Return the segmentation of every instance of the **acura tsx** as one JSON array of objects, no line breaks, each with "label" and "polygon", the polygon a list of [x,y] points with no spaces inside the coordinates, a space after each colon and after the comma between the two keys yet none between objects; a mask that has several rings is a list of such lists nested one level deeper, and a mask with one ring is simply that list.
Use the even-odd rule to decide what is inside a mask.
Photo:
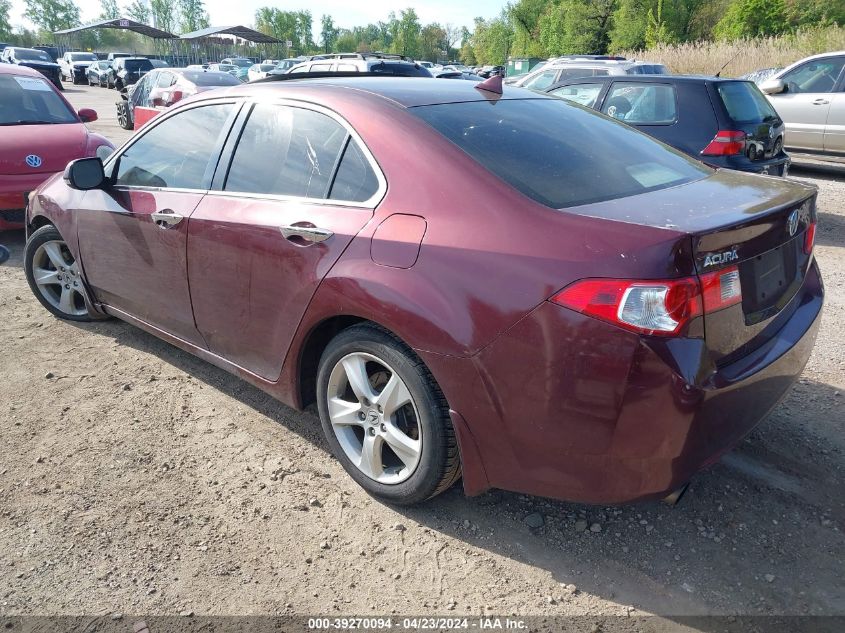
[{"label": "acura tsx", "polygon": [[34,295],[56,317],[80,321],[116,316],[247,380],[297,409],[316,403],[329,448],[354,480],[380,500],[408,504],[434,497],[461,477],[467,494],[498,488],[589,503],[617,503],[676,494],[695,473],[735,445],[778,403],[803,369],[814,344],[824,291],[813,253],[816,190],[780,179],[712,169],[615,120],[562,100],[507,86],[502,94],[468,82],[361,76],[258,83],[219,90],[183,101],[157,117],[107,159],[79,159],[30,195],[25,270]]}]

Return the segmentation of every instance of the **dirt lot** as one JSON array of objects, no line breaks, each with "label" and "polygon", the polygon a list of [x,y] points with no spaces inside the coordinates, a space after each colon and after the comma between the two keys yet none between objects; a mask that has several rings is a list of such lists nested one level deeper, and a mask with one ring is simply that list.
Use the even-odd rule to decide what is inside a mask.
[{"label": "dirt lot", "polygon": [[[458,487],[420,508],[398,510],[372,501],[327,453],[315,411],[296,413],[233,377],[120,321],[77,325],[54,320],[31,296],[21,268],[22,233],[0,235],[14,255],[0,274],[0,615],[31,614],[403,614],[580,614],[592,622],[613,615],[768,614],[845,615],[845,189],[845,171],[795,170],[794,177],[820,186],[820,225],[816,250],[829,292],[819,341],[803,377],[785,401],[739,448],[696,478],[683,502],[673,509],[657,503],[614,508],[584,506],[501,492],[466,499]],[[91,126],[115,137],[113,90],[78,88],[66,94],[78,106],[95,106],[103,119]],[[544,525],[531,529],[525,517],[540,513]]]}]

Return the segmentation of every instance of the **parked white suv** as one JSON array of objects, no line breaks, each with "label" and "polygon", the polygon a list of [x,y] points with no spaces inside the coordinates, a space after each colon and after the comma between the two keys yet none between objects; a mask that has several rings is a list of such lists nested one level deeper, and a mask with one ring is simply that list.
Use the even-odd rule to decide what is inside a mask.
[{"label": "parked white suv", "polygon": [[293,74],[311,72],[360,72],[381,73],[392,75],[423,77],[432,77],[431,73],[418,63],[407,57],[378,53],[337,53],[339,54],[321,55],[292,67],[287,74]]},{"label": "parked white suv", "polygon": [[97,55],[90,52],[74,51],[72,52],[66,52],[58,62],[63,79],[74,84],[79,84],[87,82],[87,77],[86,72],[91,63],[98,61]]},{"label": "parked white suv", "polygon": [[544,90],[561,81],[581,77],[619,75],[650,74],[668,74],[666,67],[661,64],[650,62],[631,60],[619,57],[595,56],[585,55],[550,59],[539,68],[518,79],[513,85],[540,91]]},{"label": "parked white suv", "polygon": [[788,151],[815,154],[814,158],[832,158],[838,162],[845,159],[845,50],[812,56],[801,60],[778,72],[768,79],[760,82],[759,86],[786,124],[785,145]]}]

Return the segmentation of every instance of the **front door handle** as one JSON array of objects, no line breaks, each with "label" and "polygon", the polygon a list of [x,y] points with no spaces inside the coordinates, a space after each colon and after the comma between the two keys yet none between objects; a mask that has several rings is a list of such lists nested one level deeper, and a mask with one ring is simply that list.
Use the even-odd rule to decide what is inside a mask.
[{"label": "front door handle", "polygon": [[165,209],[160,212],[152,213],[151,217],[155,224],[164,229],[177,225],[183,220],[183,216],[175,213],[172,209]]},{"label": "front door handle", "polygon": [[292,225],[287,225],[279,227],[285,239],[300,238],[303,240],[314,243],[322,242],[333,236],[333,232],[329,230],[312,226]]},{"label": "front door handle", "polygon": [[823,98],[819,98],[813,101],[813,105],[825,105],[830,104],[828,100]]}]

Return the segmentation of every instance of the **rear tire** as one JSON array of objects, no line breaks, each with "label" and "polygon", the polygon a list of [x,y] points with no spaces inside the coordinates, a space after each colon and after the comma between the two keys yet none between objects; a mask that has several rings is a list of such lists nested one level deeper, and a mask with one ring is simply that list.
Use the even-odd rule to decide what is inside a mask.
[{"label": "rear tire", "polygon": [[319,362],[317,380],[317,402],[323,430],[332,452],[350,476],[371,495],[389,503],[404,505],[420,503],[445,491],[457,481],[461,473],[459,452],[445,397],[427,368],[411,349],[395,336],[374,325],[361,324],[345,329],[328,344]]}]

